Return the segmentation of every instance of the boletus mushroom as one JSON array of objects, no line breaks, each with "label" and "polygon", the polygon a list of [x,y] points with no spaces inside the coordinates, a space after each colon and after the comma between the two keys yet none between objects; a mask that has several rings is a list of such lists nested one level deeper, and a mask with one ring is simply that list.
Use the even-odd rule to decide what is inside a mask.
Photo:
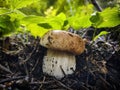
[{"label": "boletus mushroom", "polygon": [[66,31],[58,30],[53,30],[48,32],[41,38],[40,43],[41,45],[47,48],[48,48],[47,52],[43,59],[43,64],[42,69],[43,67],[43,72],[51,76],[55,76],[56,78],[61,79],[65,75],[72,74],[73,72],[76,68],[76,62],[75,55],[79,55],[80,54],[84,51],[85,47],[85,43],[84,41],[79,35],[71,33]]}]

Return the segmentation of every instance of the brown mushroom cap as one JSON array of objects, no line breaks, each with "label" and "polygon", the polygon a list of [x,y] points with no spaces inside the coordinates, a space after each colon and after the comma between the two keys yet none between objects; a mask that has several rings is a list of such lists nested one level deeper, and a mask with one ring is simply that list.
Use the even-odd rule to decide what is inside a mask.
[{"label": "brown mushroom cap", "polygon": [[66,31],[58,30],[54,30],[47,32],[41,39],[40,44],[45,47],[48,48],[56,50],[65,51],[72,53],[76,55],[79,55],[80,54],[84,51],[85,47],[85,42],[84,41],[79,35],[71,33]]}]

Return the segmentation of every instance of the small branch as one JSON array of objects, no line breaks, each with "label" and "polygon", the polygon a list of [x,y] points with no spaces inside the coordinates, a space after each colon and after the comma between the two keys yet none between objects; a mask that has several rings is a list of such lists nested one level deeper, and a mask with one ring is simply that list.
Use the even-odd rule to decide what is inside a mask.
[{"label": "small branch", "polygon": [[74,90],[72,89],[71,88],[66,86],[66,85],[59,81],[55,79],[56,82],[60,84],[60,85],[68,90]]},{"label": "small branch", "polygon": [[65,76],[66,76],[65,72],[60,64],[60,68],[62,72],[64,75]]},{"label": "small branch", "polygon": [[97,10],[101,12],[102,10],[101,6],[100,6],[96,0],[91,0],[92,3]]},{"label": "small branch", "polygon": [[20,62],[20,64],[24,64],[25,63],[29,60],[30,60],[31,56],[32,56],[36,49],[36,46],[32,51],[27,57],[24,61]]},{"label": "small branch", "polygon": [[45,82],[41,81],[42,82],[33,82],[29,84],[34,85],[47,84],[51,84],[56,82],[54,81],[43,81]]},{"label": "small branch", "polygon": [[0,64],[0,69],[1,69],[12,74],[13,74],[9,69],[5,67]]},{"label": "small branch", "polygon": [[36,51],[39,44],[39,42],[38,40],[35,46],[31,52],[27,57],[26,59],[19,63],[22,64],[23,64],[30,60],[30,59],[32,56]]},{"label": "small branch", "polygon": [[18,53],[23,49],[21,49],[14,51],[10,51],[6,49],[3,48],[3,52],[6,54],[11,55],[15,55],[13,56],[18,55]]},{"label": "small branch", "polygon": [[38,90],[41,90],[42,87],[44,82],[45,82],[46,77],[43,77],[43,80]]},{"label": "small branch", "polygon": [[101,76],[98,77],[103,81],[103,82],[109,86],[111,86],[109,82],[108,82]]},{"label": "small branch", "polygon": [[15,80],[17,80],[25,78],[25,76],[18,76],[20,77],[10,78],[4,79],[0,81],[0,85],[2,83],[9,82]]},{"label": "small branch", "polygon": [[38,58],[34,66],[30,72],[31,73],[34,71],[37,66],[39,62],[39,58]]}]

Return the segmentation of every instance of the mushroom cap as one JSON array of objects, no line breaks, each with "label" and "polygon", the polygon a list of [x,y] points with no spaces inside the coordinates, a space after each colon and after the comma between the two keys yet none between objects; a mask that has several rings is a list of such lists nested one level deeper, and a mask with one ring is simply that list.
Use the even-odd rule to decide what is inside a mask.
[{"label": "mushroom cap", "polygon": [[44,35],[41,39],[40,42],[41,45],[47,48],[53,49],[56,50],[64,51],[72,53],[76,55],[78,55],[82,53],[85,49],[85,43],[84,41],[79,35],[65,31],[59,30],[51,30],[53,31],[49,31],[45,34]]}]

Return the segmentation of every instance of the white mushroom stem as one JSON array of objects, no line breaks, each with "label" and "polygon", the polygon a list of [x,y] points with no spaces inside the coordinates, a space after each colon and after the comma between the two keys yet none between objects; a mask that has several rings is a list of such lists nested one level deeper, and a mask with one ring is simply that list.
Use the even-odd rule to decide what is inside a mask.
[{"label": "white mushroom stem", "polygon": [[43,72],[48,74],[52,76],[54,76],[59,79],[63,77],[64,77],[64,72],[66,75],[71,74],[74,72],[72,71],[76,69],[76,64],[75,55],[73,55],[73,54],[61,51],[54,50],[50,49],[47,50],[47,54],[48,55],[44,56],[43,63]]},{"label": "white mushroom stem", "polygon": [[47,32],[42,38],[41,37],[40,44],[43,46],[47,48],[48,48],[47,54],[48,55],[44,56],[43,63],[43,72],[48,74],[49,75],[57,77],[55,78],[60,78],[64,77],[64,72],[66,75],[71,74],[74,72],[72,71],[76,69],[76,64],[75,55],[79,55],[84,51],[85,47],[85,43],[83,39],[79,36],[76,34],[71,33],[66,31],[56,30],[55,30]]}]

